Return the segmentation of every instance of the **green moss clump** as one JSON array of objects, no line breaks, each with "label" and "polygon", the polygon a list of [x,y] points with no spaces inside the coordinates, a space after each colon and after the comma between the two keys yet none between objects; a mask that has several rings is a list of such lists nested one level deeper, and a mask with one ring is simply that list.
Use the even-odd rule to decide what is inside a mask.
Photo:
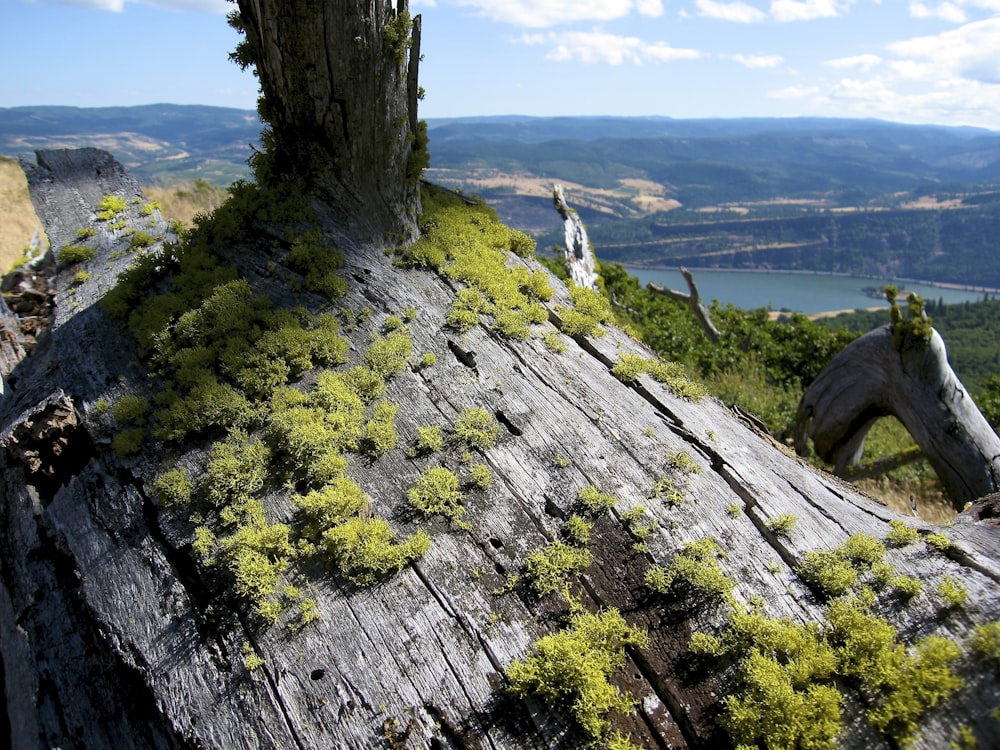
[{"label": "green moss clump", "polygon": [[87,261],[93,259],[96,255],[96,250],[92,247],[76,245],[66,245],[60,249],[56,255],[57,262],[64,266]]},{"label": "green moss clump", "polygon": [[601,323],[613,323],[615,319],[610,303],[607,297],[595,290],[570,284],[570,297],[574,307],[570,308],[559,307],[557,310],[562,320],[562,331],[571,336],[603,336],[604,332]]},{"label": "green moss clump", "polygon": [[579,490],[577,494],[576,501],[579,505],[590,513],[596,515],[606,511],[615,506],[617,499],[610,494],[601,492],[598,488],[592,485],[587,485]]},{"label": "green moss clump", "polygon": [[422,355],[420,362],[421,368],[428,368],[434,366],[437,362],[437,357],[435,353],[431,352],[427,352]]},{"label": "green moss clump", "polygon": [[466,511],[462,504],[463,495],[460,489],[458,476],[448,468],[438,466],[429,468],[420,475],[415,486],[408,490],[407,497],[410,505],[427,515],[443,515],[459,526],[463,525],[461,520]]},{"label": "green moss clump", "polygon": [[834,551],[828,550],[818,550],[805,553],[797,570],[799,576],[811,586],[827,597],[839,596],[846,593],[858,580],[858,573],[850,563]]},{"label": "green moss clump", "polygon": [[78,229],[75,235],[75,241],[80,242],[90,238],[96,235],[96,229],[92,227],[84,227],[79,229]]},{"label": "green moss clump", "polygon": [[462,411],[456,420],[453,430],[453,440],[470,448],[484,449],[494,446],[499,435],[500,429],[496,418],[480,407],[471,407]]},{"label": "green moss clump", "polygon": [[149,409],[149,401],[143,397],[133,396],[125,396],[115,401],[111,408],[111,413],[117,422],[124,425],[141,426],[145,425],[146,421],[147,413]]},{"label": "green moss clump", "polygon": [[166,471],[154,480],[153,487],[161,503],[165,506],[174,508],[187,506],[191,501],[194,491],[194,486],[191,481],[186,467],[180,467]]},{"label": "green moss clump", "polygon": [[424,214],[420,218],[421,236],[413,245],[398,250],[401,262],[410,266],[429,268],[466,285],[457,294],[445,320],[449,326],[464,332],[479,324],[483,316],[493,316],[492,329],[505,337],[523,339],[531,334],[531,325],[546,321],[548,313],[538,302],[550,299],[553,292],[543,271],[530,272],[522,265],[507,266],[512,245],[519,251],[524,250],[524,240],[498,221],[493,210],[482,204],[470,205],[455,196],[431,189],[423,194]]},{"label": "green moss clump", "polygon": [[686,543],[667,568],[659,565],[651,566],[645,576],[645,584],[656,593],[687,596],[704,603],[721,601],[728,598],[735,584],[724,572],[718,562],[725,554],[712,537],[706,537],[698,540]]},{"label": "green moss clump", "polygon": [[858,582],[860,573],[869,571],[886,555],[886,548],[880,541],[865,533],[853,534],[834,550],[821,550],[809,552],[804,555],[797,571],[800,577],[823,596],[832,597],[839,596],[846,593]]},{"label": "green moss clump", "polygon": [[900,547],[914,543],[919,540],[919,532],[914,528],[907,525],[899,520],[889,520],[890,531],[887,536],[887,542],[894,547]]},{"label": "green moss clump", "polygon": [[395,447],[398,441],[398,434],[395,428],[394,419],[399,407],[391,402],[383,400],[376,403],[372,417],[365,425],[362,436],[366,451],[369,455],[377,457],[386,454]]},{"label": "green moss clump", "polygon": [[302,535],[317,543],[326,531],[347,521],[351,517],[370,508],[370,501],[361,488],[349,477],[336,477],[318,490],[314,490],[303,496],[299,495],[293,496],[292,503],[300,510],[302,521]]},{"label": "green moss clump", "polygon": [[96,214],[96,221],[109,221],[126,209],[127,203],[125,199],[114,195],[105,195],[100,202]]},{"label": "green moss clump", "polygon": [[612,368],[611,373],[624,383],[631,384],[637,382],[640,374],[648,374],[676,396],[697,402],[703,398],[706,392],[704,386],[690,379],[681,365],[656,359],[647,359],[631,353],[624,353]]},{"label": "green moss clump", "polygon": [[579,514],[573,513],[567,518],[565,530],[567,536],[572,543],[579,546],[585,545],[589,542],[591,533],[594,525]]},{"label": "green moss clump", "polygon": [[487,465],[483,464],[474,464],[470,469],[470,477],[473,484],[480,489],[486,489],[493,485],[493,473]]},{"label": "green moss clump", "polygon": [[970,642],[972,649],[976,654],[993,662],[995,668],[1000,668],[1000,620],[975,626]]},{"label": "green moss clump", "polygon": [[587,549],[558,541],[554,541],[529,553],[526,562],[527,575],[535,592],[541,597],[557,591],[562,593],[564,599],[572,605],[575,601],[569,590],[569,577],[580,573],[592,563],[591,553]]},{"label": "green moss clump", "polygon": [[130,428],[117,433],[112,439],[112,447],[115,453],[119,458],[123,458],[137,454],[141,449],[144,436],[142,429],[138,428]]},{"label": "green moss clump", "polygon": [[797,523],[797,517],[792,514],[784,513],[769,519],[766,523],[767,527],[778,536],[788,537]]},{"label": "green moss clump", "polygon": [[218,540],[222,560],[233,577],[235,594],[253,607],[255,613],[269,623],[276,622],[281,610],[279,594],[281,576],[295,556],[295,550],[291,543],[289,527],[283,523],[269,524],[263,519],[262,509],[257,511],[249,522],[238,526],[235,532]]},{"label": "green moss clump", "polygon": [[347,290],[346,281],[337,273],[344,266],[344,258],[341,252],[327,243],[319,229],[311,229],[293,238],[287,260],[288,266],[303,276],[303,285],[307,290],[325,295],[332,300],[340,299]]},{"label": "green moss clump", "polygon": [[967,589],[961,582],[954,579],[949,576],[945,576],[938,584],[936,588],[936,592],[944,601],[947,608],[952,609],[958,608],[965,604],[968,599],[968,593]]},{"label": "green moss clump", "polygon": [[157,200],[151,200],[142,205],[139,211],[140,215],[146,217],[151,216],[156,211],[162,211],[162,206]]},{"label": "green moss clump", "polygon": [[506,672],[512,693],[521,697],[534,696],[551,706],[567,706],[587,736],[596,742],[607,733],[610,723],[606,717],[609,712],[631,712],[632,697],[622,693],[608,681],[610,676],[625,664],[625,647],[645,648],[649,640],[643,630],[629,626],[616,609],[610,609],[594,614],[578,614],[573,617],[567,629],[540,639],[533,644],[532,653],[522,660],[513,662]]},{"label": "green moss clump", "polygon": [[828,606],[827,615],[831,628],[829,637],[837,650],[841,674],[857,680],[873,707],[868,711],[868,718],[875,728],[903,745],[907,745],[919,727],[919,721],[927,710],[941,702],[964,684],[951,670],[950,665],[961,656],[961,648],[949,639],[929,635],[917,643],[911,653],[897,641],[895,629],[884,620],[869,613],[873,598],[863,596],[837,599]]},{"label": "green moss clump", "polygon": [[529,258],[534,256],[536,248],[536,242],[531,236],[520,230],[511,230],[510,235],[509,247],[512,252],[520,257]]},{"label": "green moss clump", "polygon": [[130,251],[136,251],[145,249],[153,245],[156,240],[153,236],[145,232],[133,232],[129,238],[129,245]]},{"label": "green moss clump", "polygon": [[365,361],[372,372],[383,378],[389,377],[406,369],[408,359],[412,352],[412,341],[408,333],[404,330],[391,331],[386,337],[373,335],[372,342],[365,354]]},{"label": "green moss clump", "polygon": [[953,543],[947,535],[941,532],[934,532],[925,535],[923,538],[924,542],[929,545],[942,552],[947,552],[953,547]]},{"label": "green moss clump", "polygon": [[422,557],[428,551],[430,540],[425,532],[417,532],[401,542],[394,541],[395,536],[387,521],[380,518],[363,518],[355,516],[325,531],[322,536],[322,547],[333,560],[337,568],[346,579],[357,585],[368,585],[399,571],[411,562]]},{"label": "green moss clump", "polygon": [[420,453],[433,453],[442,450],[444,446],[444,438],[440,426],[417,427],[416,451]]},{"label": "green moss clump", "polygon": [[201,481],[201,490],[211,505],[217,508],[228,506],[243,508],[264,486],[268,477],[270,450],[260,439],[252,440],[242,431],[234,431],[227,439],[213,444],[210,457],[206,465],[206,471]]}]

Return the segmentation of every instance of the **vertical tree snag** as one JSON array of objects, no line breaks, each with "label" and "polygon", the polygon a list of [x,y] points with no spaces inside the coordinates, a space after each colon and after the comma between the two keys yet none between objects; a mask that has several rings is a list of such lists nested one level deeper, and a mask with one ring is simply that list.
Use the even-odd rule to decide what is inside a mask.
[{"label": "vertical tree snag", "polygon": [[277,178],[294,177],[304,179],[309,190],[361,239],[390,235],[413,236],[418,205],[418,181],[413,174],[414,144],[420,142],[415,110],[418,54],[408,60],[412,23],[405,0],[395,6],[388,0],[237,0],[240,11],[238,25],[246,34],[246,47],[238,62],[255,65],[262,92],[261,114],[270,125],[271,175]]},{"label": "vertical tree snag", "polygon": [[596,268],[596,259],[587,234],[585,226],[577,213],[567,205],[561,184],[555,184],[553,191],[553,204],[564,222],[565,246],[565,265],[571,279],[576,285],[597,290],[598,274]]}]

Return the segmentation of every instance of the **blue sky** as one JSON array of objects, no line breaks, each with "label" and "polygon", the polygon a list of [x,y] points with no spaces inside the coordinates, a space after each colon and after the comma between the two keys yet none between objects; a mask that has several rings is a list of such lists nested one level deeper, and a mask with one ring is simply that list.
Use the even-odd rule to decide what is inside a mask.
[{"label": "blue sky", "polygon": [[[542,115],[662,115],[680,118],[768,116],[872,117],[903,122],[981,126],[1000,131],[1000,0],[607,0],[411,0],[411,12],[422,14],[424,31],[421,82],[428,92],[420,114],[425,117],[513,114]],[[0,25],[5,43],[0,46],[0,107],[43,104],[103,106],[165,102],[254,108],[257,82],[226,59],[238,38],[225,22],[225,13],[234,7],[223,0],[0,0]]]}]

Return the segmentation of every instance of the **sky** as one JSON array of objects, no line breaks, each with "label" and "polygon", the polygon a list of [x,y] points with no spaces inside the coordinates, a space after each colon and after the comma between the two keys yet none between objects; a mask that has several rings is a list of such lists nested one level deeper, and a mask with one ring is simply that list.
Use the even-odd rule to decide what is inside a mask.
[{"label": "sky", "polygon": [[[1000,0],[411,0],[411,12],[423,15],[421,82],[427,92],[420,115],[427,118],[491,115],[592,115],[704,117],[864,117],[911,123],[978,126],[1000,131]],[[0,107],[35,105],[120,106],[155,103],[200,104],[253,109],[257,94],[256,79],[227,60],[239,37],[226,23],[226,13],[236,7],[224,0],[0,0]]]}]

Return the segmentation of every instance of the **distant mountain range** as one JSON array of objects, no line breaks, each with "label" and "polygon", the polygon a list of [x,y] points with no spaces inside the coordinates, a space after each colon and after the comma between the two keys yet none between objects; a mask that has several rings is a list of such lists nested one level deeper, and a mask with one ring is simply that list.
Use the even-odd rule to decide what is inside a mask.
[{"label": "distant mountain range", "polygon": [[[995,237],[1000,186],[1000,133],[978,128],[905,125],[874,120],[802,119],[675,120],[670,118],[570,117],[546,118],[509,116],[429,120],[431,166],[426,178],[485,198],[506,222],[534,233],[544,245],[558,240],[559,222],[550,201],[553,182],[564,183],[569,201],[590,226],[600,257],[650,264],[683,262],[724,267],[793,267],[809,270],[916,269],[925,278],[950,270],[948,243],[965,246],[964,233],[976,236],[977,253]],[[258,142],[261,124],[254,111],[201,106],[157,105],[112,108],[30,107],[0,109],[0,154],[13,157],[41,148],[96,146],[111,151],[144,182],[165,185],[200,178],[223,186],[249,173],[246,162]],[[863,239],[839,246],[840,212],[860,213],[893,211],[891,232],[885,219],[870,227],[866,219],[852,218],[846,236]],[[941,223],[927,213],[966,208],[944,239],[933,233]],[[912,241],[907,229],[910,213],[920,217],[918,241]],[[905,238],[910,261],[896,256],[891,246]],[[933,262],[915,256],[934,251]],[[971,255],[959,275],[971,272]],[[986,274],[1000,282],[1000,270]],[[866,261],[856,269],[852,257]]]}]

